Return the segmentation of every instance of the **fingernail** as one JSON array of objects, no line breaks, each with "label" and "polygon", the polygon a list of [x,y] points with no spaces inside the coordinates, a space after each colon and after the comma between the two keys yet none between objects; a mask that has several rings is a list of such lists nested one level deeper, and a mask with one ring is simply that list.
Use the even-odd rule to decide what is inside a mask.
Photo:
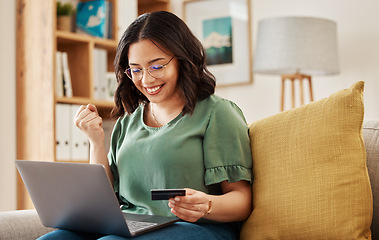
[{"label": "fingernail", "polygon": [[179,197],[175,197],[174,200],[176,201],[180,201],[180,198]]},{"label": "fingernail", "polygon": [[172,198],[171,200],[170,198],[169,203],[174,204],[175,204],[175,202]]}]

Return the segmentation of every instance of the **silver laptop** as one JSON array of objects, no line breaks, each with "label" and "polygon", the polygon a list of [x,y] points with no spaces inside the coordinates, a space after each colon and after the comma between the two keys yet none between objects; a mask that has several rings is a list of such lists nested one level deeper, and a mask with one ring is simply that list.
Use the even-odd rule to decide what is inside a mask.
[{"label": "silver laptop", "polygon": [[109,234],[130,237],[144,233],[171,224],[180,220],[176,217],[170,217],[150,215],[130,214],[122,212],[115,194],[106,174],[104,166],[100,165],[79,163],[44,162],[21,160],[16,160],[16,165],[28,191],[42,223],[44,226],[75,231]]}]

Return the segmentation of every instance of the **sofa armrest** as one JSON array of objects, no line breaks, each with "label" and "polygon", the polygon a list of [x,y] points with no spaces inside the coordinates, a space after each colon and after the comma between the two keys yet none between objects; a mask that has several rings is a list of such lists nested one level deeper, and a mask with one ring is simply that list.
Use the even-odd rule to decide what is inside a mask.
[{"label": "sofa armrest", "polygon": [[19,240],[35,239],[55,229],[52,228],[48,228],[42,225],[37,213],[35,210],[17,210],[19,211],[14,211],[0,212],[0,239],[12,239],[16,240],[21,239]]},{"label": "sofa armrest", "polygon": [[366,151],[367,163],[368,171],[370,179],[373,198],[373,216],[371,228],[372,234],[372,239],[379,239],[379,120],[365,120],[363,125],[363,129],[362,131],[365,144]]}]

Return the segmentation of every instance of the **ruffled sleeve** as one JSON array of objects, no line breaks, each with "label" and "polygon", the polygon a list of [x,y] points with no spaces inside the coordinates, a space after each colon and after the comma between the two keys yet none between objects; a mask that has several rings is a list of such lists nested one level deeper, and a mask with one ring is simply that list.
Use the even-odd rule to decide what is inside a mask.
[{"label": "ruffled sleeve", "polygon": [[204,150],[205,176],[205,184],[208,185],[219,183],[226,180],[229,182],[236,182],[242,180],[252,181],[251,176],[252,161],[249,136],[248,133],[248,126],[241,110],[234,103],[227,100],[221,99],[215,106],[210,116],[209,123],[204,138]]}]

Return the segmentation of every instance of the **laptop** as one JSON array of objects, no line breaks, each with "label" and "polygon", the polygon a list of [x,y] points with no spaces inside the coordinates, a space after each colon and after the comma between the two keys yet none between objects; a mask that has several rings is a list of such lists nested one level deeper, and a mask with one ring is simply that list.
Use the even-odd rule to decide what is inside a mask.
[{"label": "laptop", "polygon": [[116,196],[106,174],[104,166],[96,164],[52,162],[47,162],[20,160],[16,160],[16,165],[43,225],[47,227],[57,228],[75,231],[117,235],[127,237],[131,237],[157,229],[179,221],[178,217],[172,217],[123,213],[121,210]]}]

